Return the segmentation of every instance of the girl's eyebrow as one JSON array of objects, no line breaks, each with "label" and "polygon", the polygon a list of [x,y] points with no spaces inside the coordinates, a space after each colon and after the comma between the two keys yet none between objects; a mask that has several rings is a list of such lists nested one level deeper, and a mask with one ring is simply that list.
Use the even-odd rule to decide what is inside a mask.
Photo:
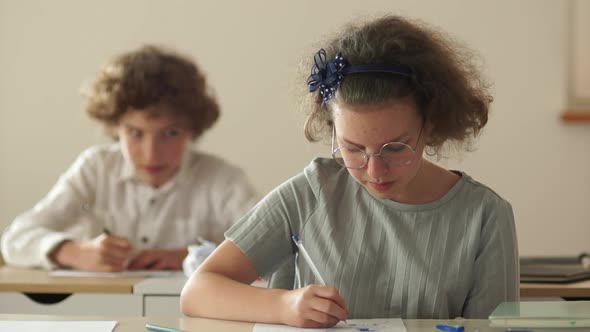
[{"label": "girl's eyebrow", "polygon": [[[384,142],[381,146],[388,143],[396,142],[400,142],[403,138],[407,138],[409,136],[408,133],[403,133],[403,134],[391,140]],[[353,142],[343,137],[340,137],[340,138],[344,143],[358,147],[364,147],[363,145]]]}]

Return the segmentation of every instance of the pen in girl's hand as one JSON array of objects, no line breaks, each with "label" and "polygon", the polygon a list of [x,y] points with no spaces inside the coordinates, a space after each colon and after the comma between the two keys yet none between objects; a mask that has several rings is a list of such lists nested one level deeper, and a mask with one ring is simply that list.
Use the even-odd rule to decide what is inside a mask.
[{"label": "pen in girl's hand", "polygon": [[[292,238],[298,248],[300,253],[306,261],[307,263],[310,267],[315,277],[320,283],[322,286],[326,286],[326,284],[324,280],[317,269],[311,258],[304,247],[302,242],[298,235],[293,235]],[[347,324],[348,324],[346,320],[343,321]]]},{"label": "pen in girl's hand", "polygon": [[321,285],[326,286],[326,284],[324,280],[317,269],[307,252],[303,246],[303,244],[298,235],[293,235],[292,238],[299,250],[299,251],[310,267],[315,277],[320,283]]}]

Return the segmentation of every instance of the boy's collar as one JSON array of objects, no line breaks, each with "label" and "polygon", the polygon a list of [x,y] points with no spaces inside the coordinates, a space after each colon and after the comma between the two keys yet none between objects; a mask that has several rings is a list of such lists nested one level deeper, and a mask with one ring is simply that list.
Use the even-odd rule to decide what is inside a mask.
[{"label": "boy's collar", "polygon": [[[193,147],[191,143],[187,143],[185,148],[182,159],[178,170],[175,175],[159,188],[166,188],[170,187],[170,183],[182,182],[188,176],[189,172],[189,165],[193,156],[191,152]],[[118,181],[121,182],[135,180],[143,182],[137,175],[134,167],[127,157],[124,156],[124,153],[121,149],[121,153],[123,154],[123,164],[121,168],[120,173],[118,177]]]}]

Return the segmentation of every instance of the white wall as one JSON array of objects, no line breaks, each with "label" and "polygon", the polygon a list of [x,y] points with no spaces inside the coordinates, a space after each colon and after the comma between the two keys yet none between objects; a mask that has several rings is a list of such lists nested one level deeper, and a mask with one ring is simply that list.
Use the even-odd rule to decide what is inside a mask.
[{"label": "white wall", "polygon": [[303,53],[313,51],[313,42],[355,17],[392,12],[422,19],[442,28],[479,51],[485,60],[486,73],[495,82],[493,112],[475,153],[464,154],[461,161],[448,161],[449,167],[459,167],[491,187],[512,202],[516,215],[521,254],[568,254],[590,249],[590,125],[567,125],[559,121],[559,113],[566,104],[566,2],[546,0],[510,1],[403,1],[381,0],[349,1],[269,1],[261,0],[239,1],[204,0],[200,1],[38,1],[0,0],[0,228],[41,198],[82,149],[93,144],[107,141],[98,127],[85,117],[82,110],[83,100],[76,91],[83,81],[91,78],[107,58],[145,43],[165,44],[195,57],[215,87],[223,108],[221,122],[201,140],[200,148],[218,154],[244,167],[260,191],[265,192],[300,170],[315,155],[327,155],[327,146],[306,143],[301,129],[304,117],[296,112],[295,100],[288,88],[294,82],[295,66]]}]

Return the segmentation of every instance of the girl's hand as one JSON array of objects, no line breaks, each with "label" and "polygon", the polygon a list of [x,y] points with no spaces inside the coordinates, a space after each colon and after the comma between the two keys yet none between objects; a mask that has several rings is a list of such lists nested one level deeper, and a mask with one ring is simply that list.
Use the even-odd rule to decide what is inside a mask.
[{"label": "girl's hand", "polygon": [[310,285],[303,288],[293,290],[285,293],[281,300],[285,309],[283,312],[281,320],[287,325],[308,328],[323,328],[332,327],[342,320],[346,320],[349,313],[344,300],[335,287],[331,286]]}]

